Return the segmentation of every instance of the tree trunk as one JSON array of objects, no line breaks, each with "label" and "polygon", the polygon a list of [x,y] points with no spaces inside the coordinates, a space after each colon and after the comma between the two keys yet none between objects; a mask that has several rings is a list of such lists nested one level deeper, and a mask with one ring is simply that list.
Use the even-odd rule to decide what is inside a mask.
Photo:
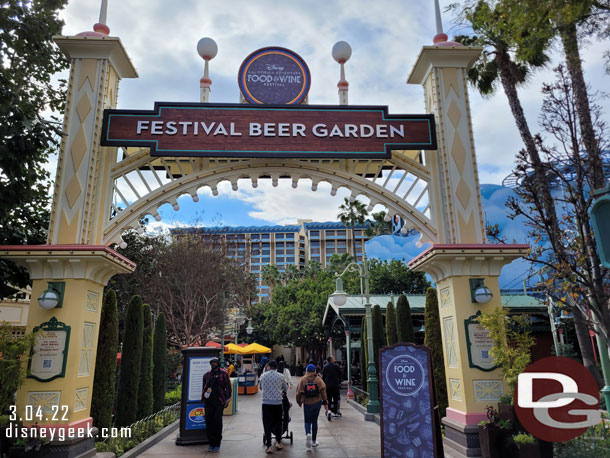
[{"label": "tree trunk", "polygon": [[582,140],[586,149],[592,175],[594,188],[603,188],[605,184],[600,147],[596,137],[591,116],[591,111],[579,53],[579,49],[576,24],[571,23],[564,26],[560,29],[560,35],[565,54],[567,68],[570,75]]},{"label": "tree trunk", "polygon": [[591,339],[589,333],[588,327],[582,314],[578,308],[573,308],[575,329],[584,365],[591,373],[594,377],[600,389],[604,386],[602,378],[598,367],[595,361]]},{"label": "tree trunk", "polygon": [[[570,76],[581,136],[586,152],[586,161],[588,165],[588,171],[592,179],[591,186],[594,190],[606,186],[604,174],[602,155],[591,117],[591,110],[579,52],[577,29],[575,23],[565,25],[560,30],[560,35],[565,55],[568,72]],[[601,314],[599,321],[607,335],[610,334],[610,329],[606,326],[610,321],[610,315],[607,304],[608,295],[605,291],[603,275],[600,268],[600,260],[595,241],[591,238],[592,230],[587,216],[583,220],[585,232],[584,241],[591,265],[591,284],[590,293]]]},{"label": "tree trunk", "polygon": [[500,77],[502,85],[508,99],[509,105],[534,170],[537,192],[541,196],[544,208],[541,216],[543,221],[544,226],[550,229],[549,238],[558,257],[562,260],[562,245],[558,241],[556,235],[559,234],[559,229],[554,202],[548,186],[546,182],[546,171],[543,163],[540,157],[536,143],[534,138],[530,131],[517,91],[517,82],[511,71],[510,67],[511,63],[509,53],[505,50],[499,50],[497,60]]}]

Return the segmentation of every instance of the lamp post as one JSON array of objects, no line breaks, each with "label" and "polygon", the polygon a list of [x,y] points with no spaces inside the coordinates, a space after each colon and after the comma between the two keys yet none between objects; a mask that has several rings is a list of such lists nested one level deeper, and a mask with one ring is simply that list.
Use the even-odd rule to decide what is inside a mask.
[{"label": "lamp post", "polygon": [[[341,274],[337,274],[337,280],[336,291],[330,296],[333,303],[339,307],[345,304],[348,295],[343,291],[341,278],[346,272],[350,271],[359,273],[361,290],[361,294],[365,299],[366,326],[369,331],[367,334],[367,346],[369,358],[367,370],[367,385],[369,393],[369,402],[367,406],[367,413],[372,414],[380,413],[380,406],[378,398],[378,382],[377,375],[374,363],[374,354],[372,332],[372,321],[370,297],[369,286],[369,276],[366,253],[363,253],[363,260],[362,265],[355,262],[350,263]],[[348,366],[352,365],[348,359]],[[349,379],[348,386],[352,383]]]}]

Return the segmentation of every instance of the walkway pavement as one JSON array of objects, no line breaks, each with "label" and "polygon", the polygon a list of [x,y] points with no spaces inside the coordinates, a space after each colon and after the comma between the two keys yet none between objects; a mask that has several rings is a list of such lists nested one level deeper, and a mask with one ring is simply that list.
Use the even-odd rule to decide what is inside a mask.
[{"label": "walkway pavement", "polygon": [[[380,457],[380,432],[377,423],[364,421],[363,415],[343,401],[346,393],[342,391],[342,417],[328,421],[321,413],[318,424],[318,448],[306,449],[303,415],[295,400],[295,388],[288,393],[293,404],[289,429],[293,434],[293,445],[289,440],[283,439],[284,449],[280,451],[274,451],[272,455],[266,455],[263,443],[263,430],[261,418],[261,404],[260,393],[248,396],[242,395],[238,398],[238,415],[223,417],[223,439],[220,453],[207,453],[207,445],[175,446],[176,434],[172,434],[139,456],[146,458],[160,458],[164,457],[181,458],[199,458],[203,456],[246,457],[273,457],[278,458],[313,457]],[[296,389],[299,378],[293,377]]]}]

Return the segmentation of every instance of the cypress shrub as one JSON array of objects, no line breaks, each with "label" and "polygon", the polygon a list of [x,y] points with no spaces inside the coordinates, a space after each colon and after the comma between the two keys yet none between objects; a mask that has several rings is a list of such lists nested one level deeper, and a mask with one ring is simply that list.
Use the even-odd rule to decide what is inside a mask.
[{"label": "cypress shrub", "polygon": [[142,298],[138,295],[134,295],[130,301],[127,312],[125,323],[125,335],[122,350],[122,355],[120,367],[115,426],[120,427],[129,426],[137,420],[137,409],[139,376],[142,351],[143,327]]},{"label": "cypress shrub", "polygon": [[99,429],[112,427],[112,412],[114,403],[118,340],[118,322],[117,299],[115,290],[109,289],[104,298],[101,311],[99,335],[97,345],[94,379],[91,401],[91,415],[93,419],[93,425]]},{"label": "cypress shrub", "polygon": [[367,336],[366,321],[366,317],[363,317],[362,321],[361,330],[362,328],[361,336],[362,334],[361,341],[361,382],[363,391],[367,391],[367,387],[368,373],[367,371],[368,367],[368,360],[367,355],[368,351]]},{"label": "cypress shrub", "polygon": [[138,392],[138,407],[137,418],[139,419],[147,417],[153,413],[153,391],[152,368],[153,336],[153,324],[150,304],[144,304],[142,308],[143,320],[143,328],[142,351]]},{"label": "cypress shrub", "polygon": [[405,295],[401,294],[398,298],[396,310],[397,334],[398,342],[405,343],[414,343],[415,341],[410,306],[408,301]]},{"label": "cypress shrub", "polygon": [[396,317],[396,310],[393,303],[391,301],[387,303],[386,312],[386,333],[387,345],[391,346],[398,342],[397,332]]},{"label": "cypress shrub", "polygon": [[383,316],[379,305],[372,306],[372,319],[373,339],[373,343],[374,359],[377,375],[379,381],[380,368],[379,353],[379,349],[383,347],[386,343],[385,330],[384,332]]},{"label": "cypress shrub", "polygon": [[441,418],[445,416],[448,405],[448,399],[442,343],[441,329],[436,289],[429,287],[426,293],[425,316],[425,333],[424,344],[430,348],[437,403],[439,407],[439,414]]},{"label": "cypress shrub", "polygon": [[167,374],[167,344],[166,321],[162,311],[156,320],[153,343],[153,412],[156,412],[164,408]]}]

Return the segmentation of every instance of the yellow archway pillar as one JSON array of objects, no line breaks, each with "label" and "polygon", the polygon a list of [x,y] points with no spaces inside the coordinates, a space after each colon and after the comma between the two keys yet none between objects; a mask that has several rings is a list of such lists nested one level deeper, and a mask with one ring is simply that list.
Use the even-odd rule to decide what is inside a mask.
[{"label": "yellow archway pillar", "polygon": [[[479,368],[473,361],[473,354],[477,349],[468,345],[466,321],[479,311],[485,312],[502,307],[498,278],[503,266],[526,254],[529,249],[529,245],[504,245],[462,244],[458,245],[434,245],[411,262],[410,268],[417,271],[424,271],[431,276],[436,285],[439,297],[439,309],[449,406],[443,422],[446,434],[443,440],[446,456],[480,456],[480,447],[478,439],[478,422],[485,419],[486,406],[496,404],[503,395],[509,393],[500,369],[487,370]],[[471,297],[471,279],[482,279],[485,286],[491,290],[494,298],[485,305],[474,303]]]},{"label": "yellow archway pillar", "polygon": [[[77,36],[57,36],[53,39],[71,61],[71,67],[61,146],[55,184],[47,245],[33,246],[0,246],[0,255],[27,268],[33,281],[32,300],[27,323],[28,332],[44,324],[58,332],[45,334],[44,351],[31,360],[32,372],[38,378],[28,378],[17,394],[17,413],[26,425],[38,424],[62,429],[91,426],[90,409],[103,289],[112,275],[134,271],[135,264],[102,244],[104,223],[107,219],[112,186],[110,171],[117,159],[117,148],[101,148],[100,139],[104,109],[116,107],[119,82],[123,78],[137,78],[137,73],[119,39],[97,33],[87,33]],[[49,282],[60,282],[65,288],[62,307],[44,311],[36,300],[47,288]],[[31,407],[33,415],[26,412],[26,405]],[[77,445],[83,451],[91,449],[92,441],[89,448]]]},{"label": "yellow archway pillar", "polygon": [[[58,428],[85,427],[91,424],[90,410],[103,290],[109,279],[115,274],[132,272],[136,264],[105,246],[66,245],[41,245],[37,246],[5,246],[1,248],[0,255],[28,269],[33,282],[32,301],[28,316],[27,333],[44,323],[59,322],[62,331],[69,329],[69,334],[63,334],[56,340],[49,338],[47,348],[40,351],[42,356],[36,360],[32,358],[28,377],[17,395],[17,413],[26,425],[50,426]],[[47,288],[49,282],[63,282],[65,286],[62,306],[47,311],[39,306],[37,299]],[[32,406],[26,413],[25,406]]]}]

